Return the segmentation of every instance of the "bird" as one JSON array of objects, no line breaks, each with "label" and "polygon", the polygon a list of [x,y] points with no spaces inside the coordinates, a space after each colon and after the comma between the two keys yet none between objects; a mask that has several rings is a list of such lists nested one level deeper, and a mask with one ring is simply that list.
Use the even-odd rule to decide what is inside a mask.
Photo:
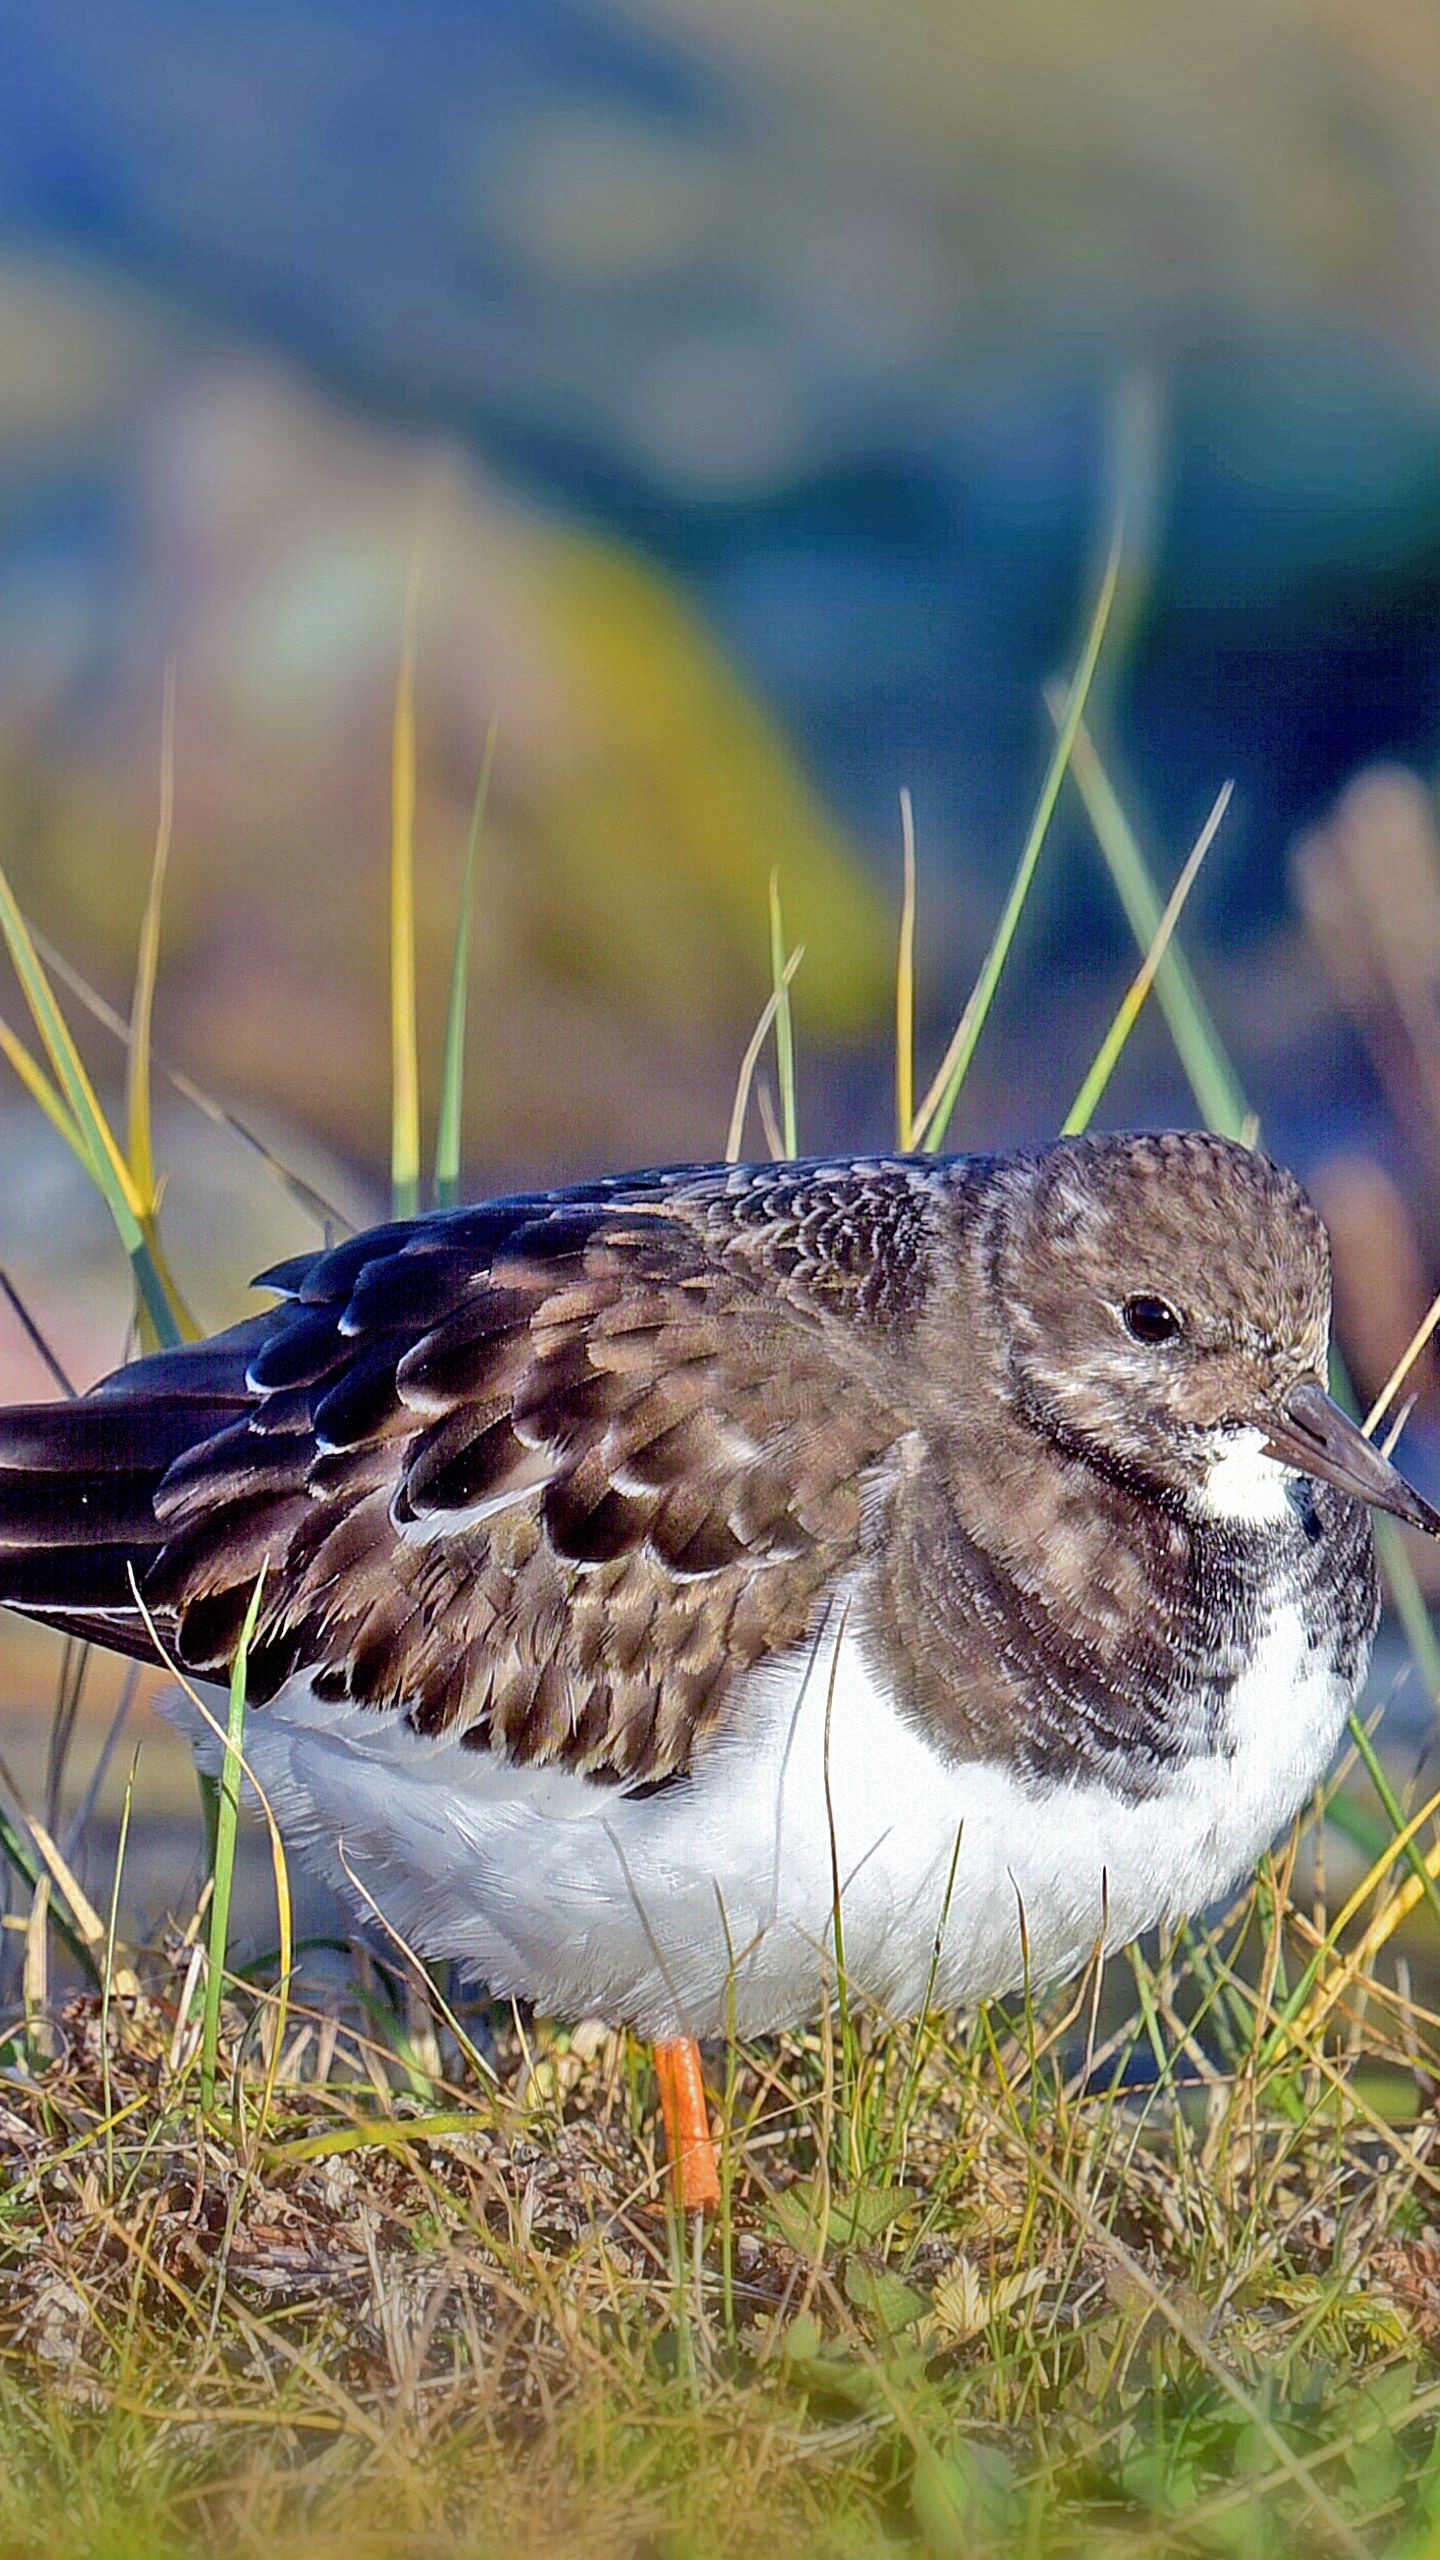
[{"label": "bird", "polygon": [[203,1683],[231,1674],[250,1609],[245,1757],[284,1834],[364,1918],[378,1909],[410,1946],[548,2014],[599,2016],[654,2042],[671,2167],[684,2205],[703,2210],[719,2191],[698,2043],[793,2028],[846,1992],[891,2020],[1050,1981],[1227,1893],[1302,1808],[1325,1770],[1364,1677],[1379,1607],[1371,1506],[1436,1536],[1440,1518],[1329,1396],[1330,1254],[1324,1227],[1294,1176],[1238,1142],[1175,1130],[1072,1138],[1003,1154],[867,1156],[660,1168],[391,1221],[263,1274],[272,1304],[209,1340],[140,1357],[77,1398],[0,1412],[0,1604]]}]

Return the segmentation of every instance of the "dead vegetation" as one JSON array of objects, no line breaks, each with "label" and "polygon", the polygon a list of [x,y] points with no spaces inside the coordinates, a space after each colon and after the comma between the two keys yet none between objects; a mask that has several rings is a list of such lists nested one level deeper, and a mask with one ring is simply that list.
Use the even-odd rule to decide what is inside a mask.
[{"label": "dead vegetation", "polygon": [[0,2551],[376,2554],[542,2552],[1273,2550],[1306,2533],[1320,2550],[1422,2551],[1440,2403],[1440,2027],[1392,1964],[1361,1970],[1265,1881],[1225,1926],[1072,1990],[1061,2005],[887,2029],[875,2022],[710,2058],[725,2129],[725,2202],[708,2230],[680,2227],[656,2148],[648,2065],[623,2037],[478,2016],[458,2022],[486,2048],[477,2072],[419,1982],[365,2007],[292,1999],[277,2051],[275,1983],[228,1985],[216,2107],[199,2104],[196,1933],[125,1961],[126,1988],[88,1989],[14,2022],[0,2083]]}]

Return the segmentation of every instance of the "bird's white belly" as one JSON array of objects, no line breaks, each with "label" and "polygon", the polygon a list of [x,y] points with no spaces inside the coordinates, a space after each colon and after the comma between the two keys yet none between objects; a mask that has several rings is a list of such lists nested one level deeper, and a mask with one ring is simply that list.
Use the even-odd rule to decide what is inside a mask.
[{"label": "bird's white belly", "polygon": [[1021,1918],[1037,1987],[1151,1925],[1198,1909],[1227,1889],[1302,1805],[1330,1760],[1350,1699],[1306,1641],[1296,1611],[1282,1608],[1229,1702],[1226,1749],[1163,1773],[1152,1796],[1131,1802],[1094,1780],[1038,1784],[1001,1765],[943,1759],[878,1686],[859,1644],[848,1634],[754,1675],[732,1722],[687,1780],[638,1797],[553,1769],[517,1768],[449,1742],[422,1741],[396,1716],[317,1702],[297,1683],[248,1720],[246,1753],[285,1833],[363,1914],[372,1905],[419,1952],[457,1959],[494,1990],[562,2015],[601,2014],[659,2036],[767,2032],[815,2014],[834,1992],[836,1880],[849,1991],[897,2018],[1017,1986],[1025,1976]]}]

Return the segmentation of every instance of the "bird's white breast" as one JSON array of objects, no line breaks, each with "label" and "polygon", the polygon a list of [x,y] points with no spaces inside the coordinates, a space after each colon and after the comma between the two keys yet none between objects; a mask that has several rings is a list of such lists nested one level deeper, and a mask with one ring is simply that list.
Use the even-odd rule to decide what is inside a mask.
[{"label": "bird's white breast", "polygon": [[1229,1696],[1222,1748],[1158,1773],[1153,1793],[1137,1802],[1093,1780],[1029,1782],[1008,1765],[949,1760],[896,1705],[852,1631],[753,1675],[727,1728],[686,1780],[638,1797],[560,1770],[517,1767],[449,1742],[422,1741],[398,1717],[316,1701],[297,1683],[249,1719],[246,1752],[284,1830],[363,1914],[369,1897],[418,1951],[457,1958],[498,1994],[518,1994],[557,2014],[600,2013],[660,2036],[770,2031],[814,2014],[834,1991],[836,1883],[849,1988],[896,2017],[1018,1986],[1028,1960],[1037,1987],[1085,1962],[1102,1936],[1112,1945],[1201,1907],[1229,1888],[1305,1801],[1331,1757],[1349,1699],[1289,1606],[1277,1606],[1250,1665]]}]

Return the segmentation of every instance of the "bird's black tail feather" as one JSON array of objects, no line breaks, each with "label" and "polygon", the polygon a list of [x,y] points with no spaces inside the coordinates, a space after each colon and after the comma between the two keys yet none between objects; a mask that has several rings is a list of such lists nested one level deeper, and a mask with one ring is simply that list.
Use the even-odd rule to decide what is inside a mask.
[{"label": "bird's black tail feather", "polygon": [[203,1343],[139,1360],[78,1398],[0,1410],[0,1606],[145,1660],[158,1658],[146,1616],[135,1596],[166,1536],[155,1512],[155,1495],[174,1461],[233,1422],[253,1401],[244,1381],[249,1360],[268,1337],[273,1318],[263,1315]]}]

